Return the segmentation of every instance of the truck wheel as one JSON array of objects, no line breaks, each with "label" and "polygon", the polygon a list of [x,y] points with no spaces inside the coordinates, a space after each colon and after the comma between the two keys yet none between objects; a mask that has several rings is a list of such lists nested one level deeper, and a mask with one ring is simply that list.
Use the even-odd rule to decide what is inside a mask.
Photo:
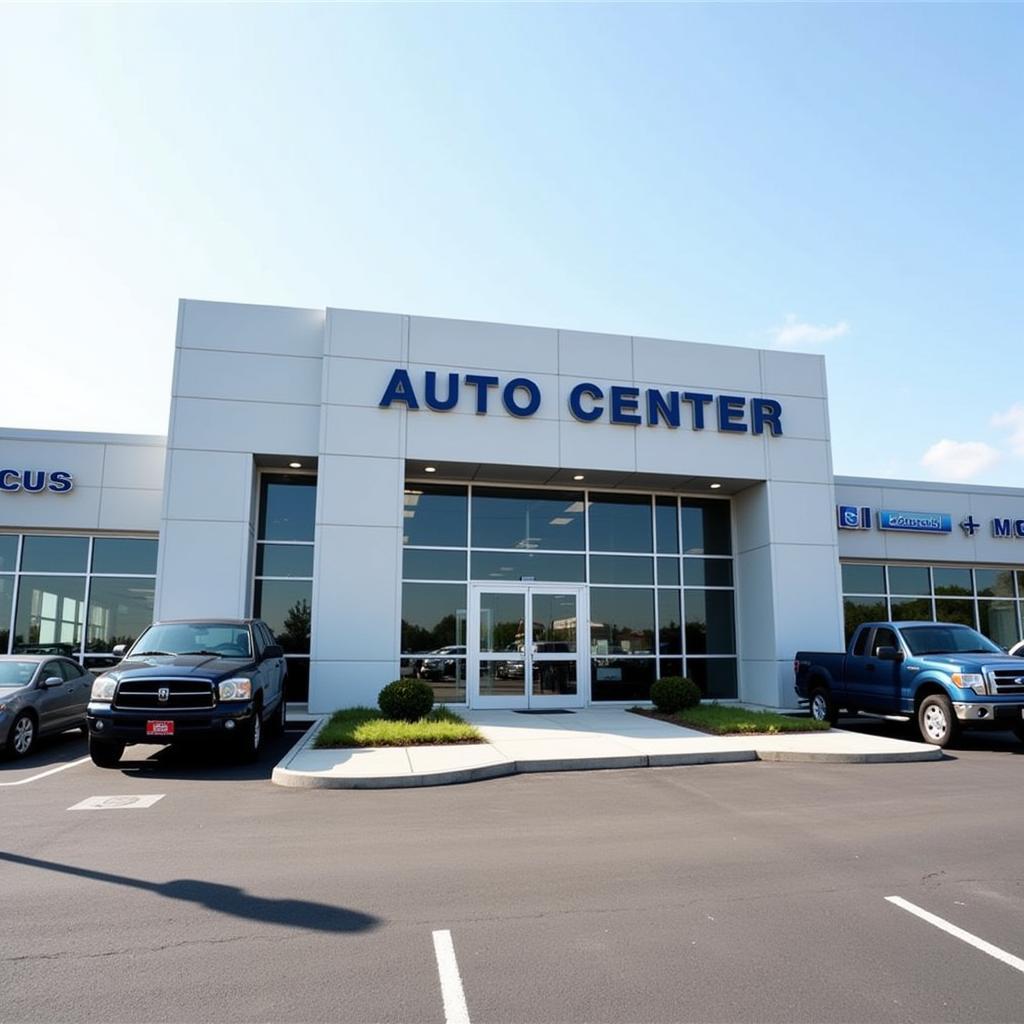
[{"label": "truck wheel", "polygon": [[924,742],[945,748],[955,737],[957,730],[957,723],[949,698],[943,694],[930,694],[923,699],[918,709],[917,719],[919,731]]},{"label": "truck wheel", "polygon": [[103,741],[90,737],[89,742],[89,754],[91,759],[96,766],[109,769],[116,768],[119,764],[125,748],[125,743],[117,741]]},{"label": "truck wheel", "polygon": [[253,761],[258,757],[262,743],[262,711],[261,707],[256,707],[252,716],[248,723],[243,727],[237,740],[237,752],[238,760],[243,763],[248,763]]},{"label": "truck wheel", "polygon": [[813,720],[826,722],[831,726],[835,726],[838,720],[838,710],[827,687],[818,685],[811,689],[810,696],[810,713]]},{"label": "truck wheel", "polygon": [[36,722],[31,713],[27,712],[22,712],[11,725],[7,742],[7,753],[14,758],[26,757],[34,748],[37,736]]}]

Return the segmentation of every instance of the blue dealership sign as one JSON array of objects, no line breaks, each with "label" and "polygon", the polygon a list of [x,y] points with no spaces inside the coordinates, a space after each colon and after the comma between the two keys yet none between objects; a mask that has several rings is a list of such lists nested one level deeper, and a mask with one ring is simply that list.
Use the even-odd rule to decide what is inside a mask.
[{"label": "blue dealership sign", "polygon": [[892,531],[936,533],[947,534],[952,532],[952,518],[950,514],[944,513],[902,511],[895,510],[878,510],[878,521],[879,529]]},{"label": "blue dealership sign", "polygon": [[864,507],[841,505],[837,507],[837,520],[839,529],[858,530],[871,530],[872,516],[870,507]]}]

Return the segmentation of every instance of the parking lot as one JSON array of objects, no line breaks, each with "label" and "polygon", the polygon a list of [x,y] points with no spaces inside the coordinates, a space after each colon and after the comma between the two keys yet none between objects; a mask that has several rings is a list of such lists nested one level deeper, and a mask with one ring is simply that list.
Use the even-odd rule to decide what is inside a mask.
[{"label": "parking lot", "polygon": [[[42,742],[30,762],[0,764],[0,876],[4,898],[1,1021],[1007,1021],[1024,1019],[1024,873],[1021,869],[1024,750],[1009,734],[970,735],[943,762],[900,765],[749,764],[522,776],[438,789],[379,791],[294,791],[269,784],[272,767],[299,735],[292,732],[267,746],[258,764],[243,766],[197,752],[132,747],[116,772],[93,767],[77,734]],[[844,725],[902,735],[897,725],[863,720]]]}]

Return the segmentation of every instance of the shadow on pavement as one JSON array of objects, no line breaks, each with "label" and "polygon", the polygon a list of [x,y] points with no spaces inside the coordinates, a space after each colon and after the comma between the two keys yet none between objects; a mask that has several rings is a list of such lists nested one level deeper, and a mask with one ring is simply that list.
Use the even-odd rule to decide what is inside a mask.
[{"label": "shadow on pavement", "polygon": [[165,746],[141,745],[128,746],[117,770],[124,774],[140,778],[224,781],[250,781],[269,780],[276,765],[307,730],[307,725],[288,727],[283,735],[265,738],[258,760],[250,763],[239,763],[231,749],[210,744],[173,744]]},{"label": "shadow on pavement", "polygon": [[146,891],[169,898],[193,903],[224,914],[253,921],[323,932],[346,933],[366,931],[374,928],[380,923],[378,918],[350,909],[297,899],[272,899],[250,895],[240,888],[196,879],[177,879],[164,883],[154,883],[134,878],[0,851],[0,859],[7,862]]},{"label": "shadow on pavement", "polygon": [[[961,731],[949,747],[945,748],[945,753],[954,756],[958,753],[970,751],[1001,753],[1024,756],[1024,744],[1016,738],[1013,732],[984,729],[967,729]],[[894,722],[862,716],[841,716],[837,728],[867,735],[874,735],[921,743],[921,737],[914,723]]]},{"label": "shadow on pavement", "polygon": [[42,737],[37,740],[36,747],[28,757],[14,758],[5,755],[0,758],[0,782],[15,778],[12,773],[29,774],[60,766],[87,754],[87,744],[81,730],[75,729],[65,732]]}]

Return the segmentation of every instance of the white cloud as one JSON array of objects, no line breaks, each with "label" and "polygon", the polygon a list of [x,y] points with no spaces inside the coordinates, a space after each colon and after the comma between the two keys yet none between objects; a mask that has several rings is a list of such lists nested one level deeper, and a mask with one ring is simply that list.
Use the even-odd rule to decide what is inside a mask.
[{"label": "white cloud", "polygon": [[827,342],[846,335],[851,328],[847,321],[840,321],[832,325],[817,325],[799,321],[796,315],[791,313],[786,315],[784,323],[780,326],[773,328],[768,332],[773,338],[775,346],[779,348],[793,348]]},{"label": "white cloud", "polygon": [[1000,460],[1001,456],[1000,452],[984,442],[959,442],[947,439],[943,439],[932,445],[921,458],[921,466],[933,471],[937,479],[946,479],[956,481],[967,481],[988,469]]},{"label": "white cloud", "polygon": [[1010,435],[1008,439],[1008,443],[1011,450],[1015,455],[1024,456],[1024,404],[1016,403],[1007,412],[994,414],[991,418],[991,426],[1010,430]]}]

